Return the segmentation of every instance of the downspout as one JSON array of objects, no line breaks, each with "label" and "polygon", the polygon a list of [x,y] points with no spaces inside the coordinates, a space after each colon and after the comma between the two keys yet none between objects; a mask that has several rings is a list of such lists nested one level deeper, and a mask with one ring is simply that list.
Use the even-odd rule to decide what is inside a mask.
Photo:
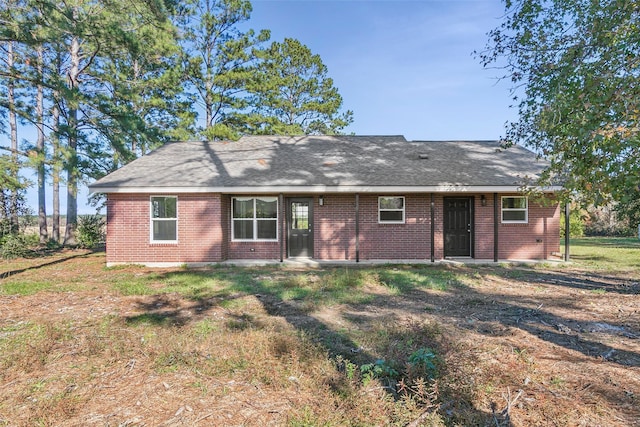
[{"label": "downspout", "polygon": [[434,225],[435,217],[435,208],[434,193],[431,193],[430,212],[430,218],[431,224],[430,228],[431,248],[431,263],[435,263],[435,253],[434,255],[435,249],[435,223]]},{"label": "downspout", "polygon": [[568,200],[565,204],[565,251],[564,258],[565,262],[570,261],[570,203]]},{"label": "downspout", "polygon": [[356,260],[357,264],[359,262],[360,254],[359,241],[360,237],[359,224],[359,195],[357,192],[355,195],[355,232],[356,236],[355,242]]},{"label": "downspout", "polygon": [[285,227],[284,227],[286,219],[286,209],[283,202],[283,195],[281,192],[279,195],[279,204],[281,208],[281,209],[284,214],[281,221],[280,222],[280,227],[281,231],[280,236],[280,261],[282,264],[284,257],[284,239],[285,241],[284,231]]},{"label": "downspout", "polygon": [[499,242],[498,244],[499,234],[498,230],[499,220],[499,214],[498,197],[498,193],[493,193],[494,203],[494,262],[498,263]]}]

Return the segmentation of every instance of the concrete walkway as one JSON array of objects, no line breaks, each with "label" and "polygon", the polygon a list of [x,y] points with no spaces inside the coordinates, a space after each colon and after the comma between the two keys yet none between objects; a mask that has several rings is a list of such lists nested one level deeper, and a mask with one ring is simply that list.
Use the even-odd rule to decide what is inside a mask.
[{"label": "concrete walkway", "polygon": [[552,260],[499,260],[497,263],[492,260],[485,260],[470,258],[450,258],[437,260],[433,263],[429,260],[361,260],[357,262],[350,260],[319,260],[307,258],[288,258],[281,262],[278,260],[227,260],[216,264],[243,267],[272,266],[281,266],[285,268],[310,268],[333,267],[359,267],[387,265],[437,265],[441,264],[458,265],[538,265],[544,264],[555,265],[566,264],[562,259]]}]

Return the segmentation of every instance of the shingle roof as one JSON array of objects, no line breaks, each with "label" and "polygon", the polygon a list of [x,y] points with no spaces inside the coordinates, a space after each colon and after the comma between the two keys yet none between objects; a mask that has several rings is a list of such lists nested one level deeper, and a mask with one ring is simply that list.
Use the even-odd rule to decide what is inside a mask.
[{"label": "shingle roof", "polygon": [[517,187],[527,182],[531,184],[546,165],[531,152],[517,145],[503,150],[498,141],[407,141],[403,136],[246,136],[235,142],[184,142],[167,144],[127,165],[89,186],[92,192],[191,191],[241,192],[282,191],[350,191],[371,192],[403,188],[423,191],[428,188],[455,191],[483,187]]}]

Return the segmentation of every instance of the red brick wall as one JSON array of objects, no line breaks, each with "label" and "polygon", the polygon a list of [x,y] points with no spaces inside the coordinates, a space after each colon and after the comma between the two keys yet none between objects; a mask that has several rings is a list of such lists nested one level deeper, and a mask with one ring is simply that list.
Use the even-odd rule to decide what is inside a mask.
[{"label": "red brick wall", "polygon": [[529,199],[528,224],[499,224],[499,259],[550,259],[552,253],[560,252],[560,208],[559,204],[544,206],[534,203]]},{"label": "red brick wall", "polygon": [[[378,224],[378,196],[361,195],[359,203],[360,217],[359,247],[361,260],[426,260],[431,258],[430,194],[411,195],[405,193],[405,224]],[[500,209],[498,213],[499,223],[499,259],[549,259],[553,252],[558,252],[560,247],[559,228],[560,209],[558,205],[542,206],[529,202],[529,224],[502,224]],[[325,195],[325,206],[316,206],[315,215],[316,226],[314,256],[319,259],[336,260],[355,260],[355,195]],[[486,205],[482,207],[481,194],[460,194],[461,197],[473,197],[474,209],[474,258],[479,259],[494,260],[494,216],[493,193],[485,194]],[[444,195],[436,194],[434,198],[434,234],[435,260],[444,258],[443,211]],[[500,207],[500,193],[498,199],[498,210]]]},{"label": "red brick wall", "polygon": [[[151,243],[149,234],[150,220],[150,194],[109,194],[107,205],[107,263],[213,263],[228,259],[255,259],[276,260],[280,258],[280,242],[235,242],[231,240],[230,196],[217,194],[190,194],[178,195],[178,242],[165,244]],[[405,198],[405,224],[378,224],[378,195],[361,195],[359,199],[360,221],[360,260],[429,260],[431,256],[430,194],[402,194]],[[529,207],[528,224],[503,224],[499,220],[499,259],[547,259],[560,248],[559,226],[560,210],[559,205],[539,206],[530,201]],[[318,206],[318,198],[314,196],[314,258],[324,260],[356,260],[355,195],[329,195],[324,196],[324,206]],[[480,194],[474,195],[474,254],[477,259],[493,260],[494,234],[493,193],[486,195],[486,206],[482,206]],[[436,261],[443,258],[443,195],[435,195],[435,228],[434,240]],[[278,238],[286,240],[286,235],[281,235],[282,223],[285,219],[285,206],[279,206]]]},{"label": "red brick wall", "polygon": [[355,229],[355,195],[350,195],[324,195],[324,206],[319,206],[317,197],[314,198],[314,257],[319,259],[332,260],[356,260]]},{"label": "red brick wall", "polygon": [[[434,259],[439,260],[444,258],[444,199],[443,195],[436,194],[434,197],[434,246],[435,252]],[[430,195],[425,197],[429,197],[430,201]]]},{"label": "red brick wall", "polygon": [[221,257],[224,261],[229,258],[229,246],[231,238],[231,198],[227,195],[219,195],[221,202],[220,204],[221,208],[221,226],[222,234]]},{"label": "red brick wall", "polygon": [[[360,222],[359,227],[359,241],[360,259],[365,260],[381,259],[386,260],[427,260],[431,258],[430,194],[417,195],[403,194],[405,198],[405,224],[379,224],[378,219],[378,195],[361,195],[359,199]],[[316,224],[315,233],[315,257],[320,259],[343,260],[356,260],[355,195],[325,195],[325,206],[316,206],[315,217]],[[436,195],[434,199],[435,205],[435,259],[441,259],[443,254],[442,196]]]},{"label": "red brick wall", "polygon": [[215,194],[182,194],[177,197],[178,232],[178,243],[150,243],[150,194],[108,194],[107,209],[107,263],[202,263],[217,262],[223,260],[223,232],[220,221],[221,213],[221,203],[220,196]]},{"label": "red brick wall", "polygon": [[[481,195],[475,195],[474,200],[474,208],[475,212],[474,221],[474,227],[475,231],[474,240],[474,254],[475,258],[480,259],[493,260],[494,256],[494,201],[493,193],[484,194],[486,202],[485,206],[482,206],[482,202]],[[500,196],[497,197],[499,201]]]},{"label": "red brick wall", "polygon": [[378,196],[360,196],[360,256],[362,260],[373,259],[422,260],[430,258],[430,197],[426,195],[414,195],[398,194],[405,197],[405,224],[382,224],[378,222]]},{"label": "red brick wall", "polygon": [[[524,224],[514,223],[501,223],[501,196],[519,196],[519,194],[498,194],[498,239],[499,245],[498,258],[504,260],[550,259],[553,253],[558,253],[560,249],[560,208],[557,203],[547,206],[542,205],[529,200],[528,223]],[[492,193],[486,195],[487,205],[483,207],[479,201],[479,197],[476,197],[475,238],[476,259],[494,259],[494,232],[493,228],[494,220],[494,198]]]}]

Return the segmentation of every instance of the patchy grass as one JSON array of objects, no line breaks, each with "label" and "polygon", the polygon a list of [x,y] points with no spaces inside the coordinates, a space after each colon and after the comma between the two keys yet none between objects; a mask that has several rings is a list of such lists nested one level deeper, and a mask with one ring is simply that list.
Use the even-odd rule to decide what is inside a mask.
[{"label": "patchy grass", "polygon": [[155,269],[133,266],[105,268],[103,254],[68,250],[41,258],[0,262],[0,425],[284,425],[288,426],[451,425],[638,425],[640,384],[640,320],[637,314],[640,299],[638,248],[634,240],[574,240],[574,263],[567,266],[383,266],[292,270],[277,267],[241,268],[230,267]]},{"label": "patchy grass", "polygon": [[381,270],[378,274],[381,282],[397,294],[402,294],[409,291],[417,289],[439,290],[444,291],[451,287],[459,284],[460,275],[452,271],[437,269],[430,267],[415,267],[407,266],[403,267],[399,266],[393,268]]},{"label": "patchy grass", "polygon": [[[623,271],[640,270],[640,239],[636,238],[617,238],[589,237],[587,238],[571,239],[570,244],[570,251],[571,261],[586,269],[596,270]],[[562,249],[564,254],[564,245]]]}]

